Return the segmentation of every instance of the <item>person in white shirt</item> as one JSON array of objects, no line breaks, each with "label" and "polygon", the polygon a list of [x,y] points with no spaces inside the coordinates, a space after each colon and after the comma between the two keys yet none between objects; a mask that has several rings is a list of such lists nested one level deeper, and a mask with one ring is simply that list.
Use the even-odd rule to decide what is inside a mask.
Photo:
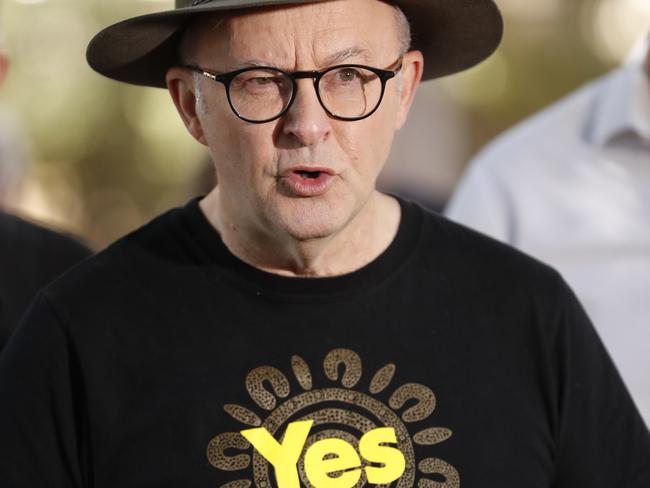
[{"label": "person in white shirt", "polygon": [[617,70],[589,84],[498,138],[473,160],[445,211],[450,218],[511,244],[559,269],[578,294],[615,361],[646,422],[650,426],[650,34],[642,51]]}]

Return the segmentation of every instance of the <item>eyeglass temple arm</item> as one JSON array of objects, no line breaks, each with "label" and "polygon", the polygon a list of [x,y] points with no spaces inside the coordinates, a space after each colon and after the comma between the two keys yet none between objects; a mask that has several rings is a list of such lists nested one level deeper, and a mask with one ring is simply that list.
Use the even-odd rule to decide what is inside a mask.
[{"label": "eyeglass temple arm", "polygon": [[185,65],[186,68],[198,73],[215,81],[221,81],[220,76],[214,73],[205,70],[197,66],[189,65]]}]

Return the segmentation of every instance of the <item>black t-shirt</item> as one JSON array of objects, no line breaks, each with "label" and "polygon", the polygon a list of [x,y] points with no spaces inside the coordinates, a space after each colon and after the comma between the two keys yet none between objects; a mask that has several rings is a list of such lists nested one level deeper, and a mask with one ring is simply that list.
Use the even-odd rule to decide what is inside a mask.
[{"label": "black t-shirt", "polygon": [[15,216],[0,212],[0,351],[38,291],[68,268],[90,254],[89,250],[71,238],[25,221]]},{"label": "black t-shirt", "polygon": [[616,371],[579,304],[557,273],[523,254],[404,201],[398,235],[386,251],[367,266],[344,276],[314,279],[292,278],[265,273],[244,263],[229,253],[194,201],[183,208],[171,211],[75,268],[43,291],[0,359],[0,477],[6,487],[180,487],[337,488],[375,483],[392,487],[641,488],[650,487],[650,437]]}]

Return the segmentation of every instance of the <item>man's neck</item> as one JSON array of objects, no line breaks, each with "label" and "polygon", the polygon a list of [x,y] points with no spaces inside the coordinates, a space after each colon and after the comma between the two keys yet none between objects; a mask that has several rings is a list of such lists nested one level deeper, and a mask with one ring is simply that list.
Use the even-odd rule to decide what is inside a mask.
[{"label": "man's neck", "polygon": [[396,235],[400,219],[400,204],[393,198],[375,191],[364,206],[342,230],[328,237],[302,241],[281,233],[256,232],[254,227],[227,224],[233,220],[224,215],[223,206],[219,200],[218,190],[215,190],[200,202],[200,207],[231,253],[250,265],[271,273],[287,276],[304,277],[321,277],[342,275],[359,269],[377,258],[390,244]]}]

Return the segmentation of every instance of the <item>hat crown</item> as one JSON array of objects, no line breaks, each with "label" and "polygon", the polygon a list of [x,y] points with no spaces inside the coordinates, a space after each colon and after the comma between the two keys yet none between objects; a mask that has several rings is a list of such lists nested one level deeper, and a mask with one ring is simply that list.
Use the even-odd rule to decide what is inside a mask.
[{"label": "hat crown", "polygon": [[211,2],[213,0],[176,0],[175,5],[176,9],[188,7],[191,7]]},{"label": "hat crown", "polygon": [[[142,15],[119,22],[104,29],[93,38],[87,49],[87,58],[90,66],[100,73],[117,80],[139,85],[166,88],[166,74],[169,68],[178,65],[178,46],[183,29],[197,13],[225,12],[268,5],[289,5],[314,2],[323,0],[174,0],[175,9]],[[422,51],[426,61],[423,74],[425,80],[448,75],[471,67],[492,53],[499,43],[503,31],[502,19],[494,0],[385,0],[399,6],[410,20],[413,34],[413,48]]]}]

